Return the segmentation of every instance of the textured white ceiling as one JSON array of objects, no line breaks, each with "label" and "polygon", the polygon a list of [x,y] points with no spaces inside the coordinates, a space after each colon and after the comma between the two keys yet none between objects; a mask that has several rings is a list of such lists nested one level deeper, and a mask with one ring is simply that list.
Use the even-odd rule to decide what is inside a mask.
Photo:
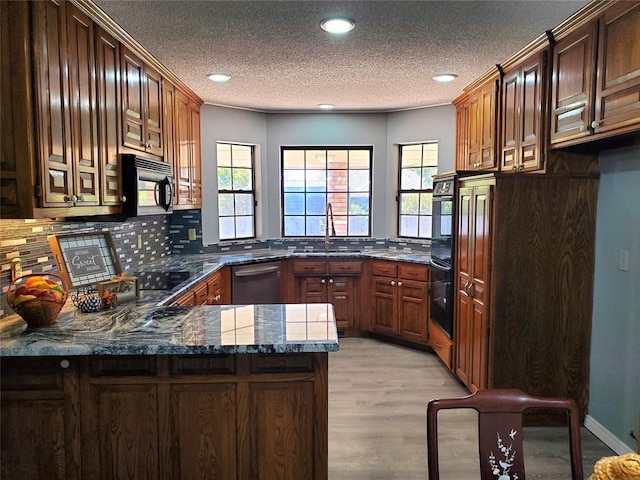
[{"label": "textured white ceiling", "polygon": [[[496,64],[502,62],[545,31],[556,26],[587,3],[583,0],[541,1],[437,1],[433,0],[397,1],[368,0],[356,1],[256,1],[180,0],[148,1],[94,0],[98,5],[207,103],[266,111],[316,111],[318,103],[333,103],[339,111],[389,111],[450,103],[469,84]],[[356,29],[343,36],[332,36],[319,28],[321,19],[342,14],[356,21]],[[438,84],[431,80],[432,75],[447,72],[459,74],[458,80],[448,85]],[[233,77],[227,84],[217,84],[205,77],[212,72],[225,72]]]}]

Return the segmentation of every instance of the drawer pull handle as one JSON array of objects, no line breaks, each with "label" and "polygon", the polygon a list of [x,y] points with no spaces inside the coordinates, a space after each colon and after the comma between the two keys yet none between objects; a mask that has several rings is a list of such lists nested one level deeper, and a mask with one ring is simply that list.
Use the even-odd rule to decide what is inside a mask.
[{"label": "drawer pull handle", "polygon": [[60,364],[61,368],[65,369],[69,367],[70,365],[70,364],[69,360],[65,359],[64,359],[60,361]]}]

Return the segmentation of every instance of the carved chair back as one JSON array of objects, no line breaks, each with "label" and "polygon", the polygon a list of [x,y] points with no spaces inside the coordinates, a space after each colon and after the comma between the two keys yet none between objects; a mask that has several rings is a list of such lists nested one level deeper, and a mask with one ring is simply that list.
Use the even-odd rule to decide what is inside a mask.
[{"label": "carved chair back", "polygon": [[481,480],[525,480],[525,473],[522,434],[522,419],[524,411],[531,408],[542,408],[546,411],[565,412],[568,416],[572,480],[583,480],[583,473],[580,434],[580,418],[575,402],[571,399],[537,397],[526,394],[519,390],[509,389],[480,390],[473,394],[462,398],[442,399],[433,399],[428,403],[427,414],[428,480],[439,480],[437,415],[439,410],[450,409],[475,409],[478,413],[478,427]]}]

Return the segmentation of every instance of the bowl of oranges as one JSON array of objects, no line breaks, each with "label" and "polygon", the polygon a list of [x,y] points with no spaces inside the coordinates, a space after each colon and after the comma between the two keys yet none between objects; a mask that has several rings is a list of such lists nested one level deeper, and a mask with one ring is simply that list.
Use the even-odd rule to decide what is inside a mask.
[{"label": "bowl of oranges", "polygon": [[54,323],[68,296],[68,291],[62,278],[53,273],[37,273],[22,276],[16,279],[10,284],[6,294],[7,302],[16,313],[25,320],[30,327],[40,327]]}]

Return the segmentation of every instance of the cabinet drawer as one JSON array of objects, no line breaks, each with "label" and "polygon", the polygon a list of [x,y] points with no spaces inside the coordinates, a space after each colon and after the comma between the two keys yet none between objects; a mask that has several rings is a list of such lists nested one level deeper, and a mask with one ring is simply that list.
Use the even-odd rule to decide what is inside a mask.
[{"label": "cabinet drawer", "polygon": [[323,260],[297,260],[293,262],[293,273],[297,275],[304,274],[308,275],[311,274],[323,274],[327,273],[327,262]]},{"label": "cabinet drawer", "polygon": [[347,275],[351,274],[356,275],[362,273],[362,261],[332,261],[328,263],[328,270],[330,274],[334,274]]},{"label": "cabinet drawer", "polygon": [[405,264],[401,264],[399,267],[399,277],[404,279],[408,279],[422,281],[428,281],[429,277],[429,271],[428,267],[423,265]]},{"label": "cabinet drawer", "polygon": [[136,376],[154,376],[157,371],[156,356],[133,356],[111,357],[105,356],[103,357],[97,356],[89,358],[89,370],[92,377],[113,377]]},{"label": "cabinet drawer", "polygon": [[194,291],[191,289],[177,297],[171,304],[173,306],[192,306],[196,305],[196,301]]},{"label": "cabinet drawer", "polygon": [[61,367],[61,359],[46,357],[39,358],[35,357],[19,357],[15,358],[2,358],[2,392],[5,393],[11,391],[63,391],[63,367]]},{"label": "cabinet drawer", "polygon": [[452,365],[451,361],[452,357],[452,340],[436,325],[432,321],[429,324],[429,339],[428,344],[448,368],[451,369]]},{"label": "cabinet drawer", "polygon": [[170,367],[170,371],[172,375],[208,375],[235,374],[236,371],[235,356],[231,355],[215,355],[213,356],[174,356],[169,357]]},{"label": "cabinet drawer", "polygon": [[202,282],[194,287],[193,286],[193,290],[195,298],[195,305],[207,305],[207,291],[208,287],[206,282]]},{"label": "cabinet drawer", "polygon": [[388,262],[374,261],[372,264],[372,274],[378,276],[397,277],[397,265],[392,262]]}]

